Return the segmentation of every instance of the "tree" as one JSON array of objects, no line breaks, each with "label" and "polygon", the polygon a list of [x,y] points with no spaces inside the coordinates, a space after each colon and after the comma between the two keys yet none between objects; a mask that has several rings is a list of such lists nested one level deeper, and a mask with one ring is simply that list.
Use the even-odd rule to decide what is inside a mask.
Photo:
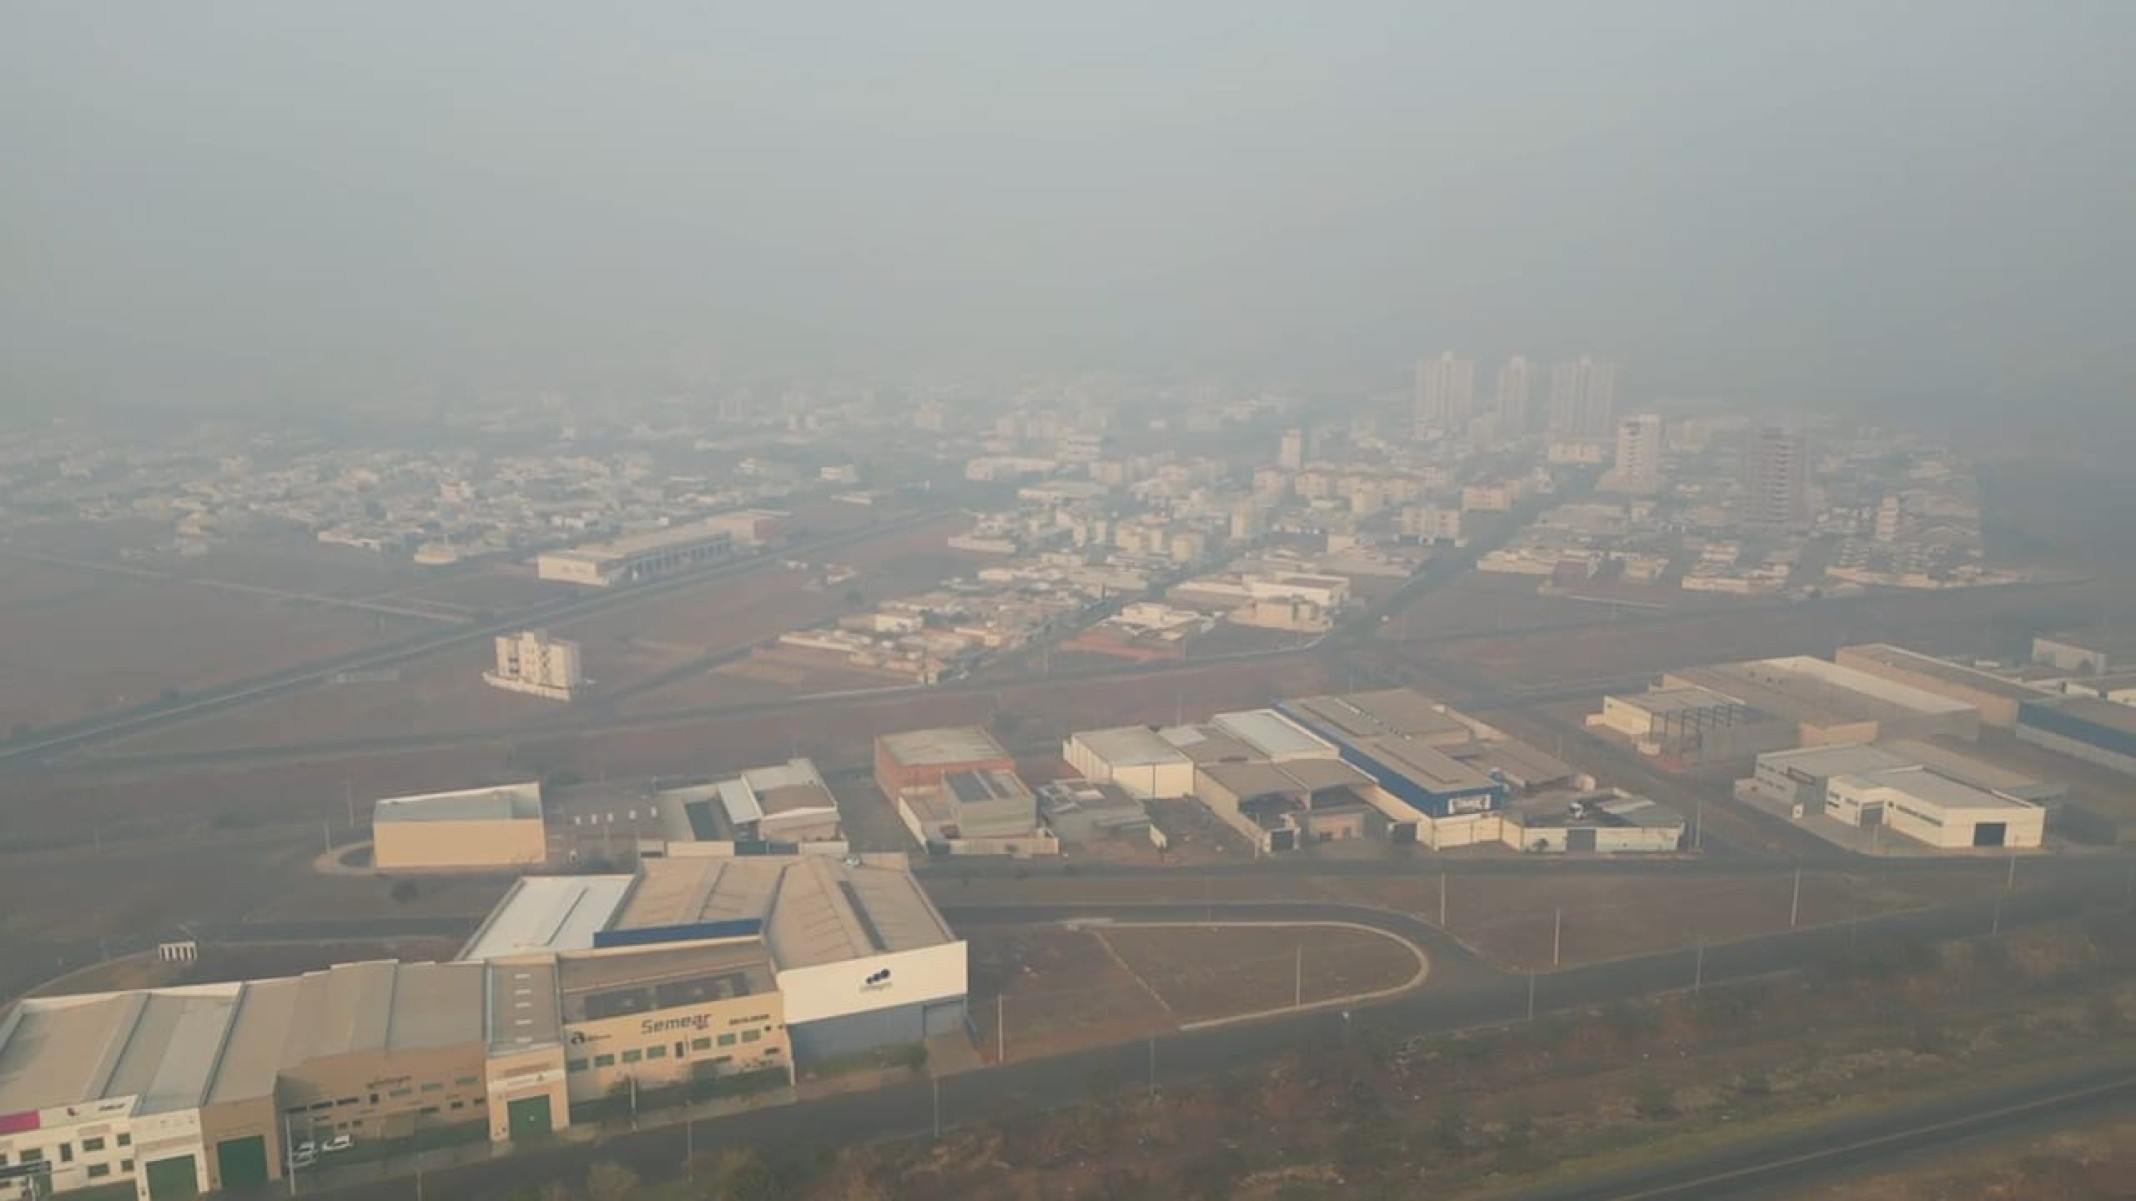
[{"label": "tree", "polygon": [[618,1164],[604,1162],[594,1165],[587,1175],[586,1190],[589,1201],[631,1201],[639,1195],[642,1185],[636,1174]]},{"label": "tree", "polygon": [[776,1175],[756,1151],[746,1148],[730,1148],[721,1152],[714,1162],[710,1174],[711,1186],[707,1194],[708,1201],[775,1201],[779,1194]]},{"label": "tree", "polygon": [[1674,1116],[1675,1110],[1672,1090],[1651,1071],[1642,1073],[1634,1085],[1633,1094],[1634,1111],[1645,1120],[1661,1120]]}]

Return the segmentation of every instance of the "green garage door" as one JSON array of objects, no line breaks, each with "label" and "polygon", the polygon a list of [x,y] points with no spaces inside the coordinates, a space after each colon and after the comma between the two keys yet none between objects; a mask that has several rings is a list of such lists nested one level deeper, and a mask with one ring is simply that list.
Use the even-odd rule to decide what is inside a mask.
[{"label": "green garage door", "polygon": [[226,1190],[242,1189],[263,1185],[268,1182],[268,1160],[265,1136],[255,1136],[218,1142],[216,1149],[220,1188]]},{"label": "green garage door", "polygon": [[550,1099],[547,1095],[508,1101],[508,1122],[511,1139],[516,1140],[546,1136],[552,1132],[552,1123]]},{"label": "green garage door", "polygon": [[146,1171],[149,1194],[153,1201],[167,1201],[174,1198],[188,1198],[197,1196],[199,1191],[195,1161],[190,1154],[147,1163]]}]

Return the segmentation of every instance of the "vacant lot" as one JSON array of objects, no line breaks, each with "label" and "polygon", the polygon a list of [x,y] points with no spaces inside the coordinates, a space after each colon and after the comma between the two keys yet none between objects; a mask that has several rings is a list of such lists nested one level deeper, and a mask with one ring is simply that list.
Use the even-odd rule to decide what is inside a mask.
[{"label": "vacant lot", "polygon": [[1415,954],[1401,942],[1375,931],[1332,925],[1232,925],[1223,926],[1106,926],[1096,935],[1159,1000],[1178,1021],[1186,1023],[1282,1009],[1300,1001],[1309,1004],[1402,987],[1422,969]]},{"label": "vacant lot", "polygon": [[0,736],[80,719],[357,650],[421,630],[436,630],[436,623],[262,595],[230,592],[179,579],[149,578],[11,559],[0,562],[0,707]]},{"label": "vacant lot", "polygon": [[1118,1042],[1172,1029],[1176,1022],[1155,997],[1088,931],[1053,926],[977,928],[964,932],[970,945],[969,1011],[978,1029],[980,1050],[991,1059],[1003,1048],[1011,1060]]},{"label": "vacant lot", "polygon": [[[640,714],[687,704],[747,703],[787,699],[795,692],[775,682],[704,671],[715,659],[853,607],[844,590],[813,587],[814,574],[773,563],[557,626],[551,632],[580,641],[589,691],[576,710],[562,703],[491,688],[480,675],[495,660],[487,642],[451,648],[402,665],[393,680],[326,685],[114,743],[113,749],[127,754],[260,746],[423,733],[443,727],[474,729],[535,725],[598,705]],[[964,518],[948,518],[851,549],[850,558],[899,563],[911,552],[930,564],[923,552]],[[853,676],[836,674],[830,688],[855,686]]]}]

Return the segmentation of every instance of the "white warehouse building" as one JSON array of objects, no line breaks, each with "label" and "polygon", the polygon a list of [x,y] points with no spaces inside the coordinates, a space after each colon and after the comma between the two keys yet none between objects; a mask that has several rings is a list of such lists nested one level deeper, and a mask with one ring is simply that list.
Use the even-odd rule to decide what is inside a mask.
[{"label": "white warehouse building", "polygon": [[1063,757],[1083,778],[1100,783],[1111,783],[1136,799],[1189,797],[1194,791],[1195,761],[1148,726],[1131,726],[1074,733],[1063,744]]},{"label": "white warehouse building", "polygon": [[1908,766],[1833,777],[1826,784],[1825,813],[1835,819],[1857,827],[1884,827],[1939,849],[1986,848],[2036,848],[2042,844],[2046,811],[2037,804],[1957,780],[1926,767]]}]

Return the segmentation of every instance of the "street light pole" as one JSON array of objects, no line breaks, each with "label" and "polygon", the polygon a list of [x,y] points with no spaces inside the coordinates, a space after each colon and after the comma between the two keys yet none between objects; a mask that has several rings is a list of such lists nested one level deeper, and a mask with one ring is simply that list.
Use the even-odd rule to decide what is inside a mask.
[{"label": "street light pole", "polygon": [[1554,968],[1561,964],[1562,906],[1558,906],[1554,911],[1553,941],[1552,962]]},{"label": "street light pole", "polygon": [[1790,911],[1790,928],[1795,929],[1798,924],[1802,874],[1800,866],[1795,869]]}]

